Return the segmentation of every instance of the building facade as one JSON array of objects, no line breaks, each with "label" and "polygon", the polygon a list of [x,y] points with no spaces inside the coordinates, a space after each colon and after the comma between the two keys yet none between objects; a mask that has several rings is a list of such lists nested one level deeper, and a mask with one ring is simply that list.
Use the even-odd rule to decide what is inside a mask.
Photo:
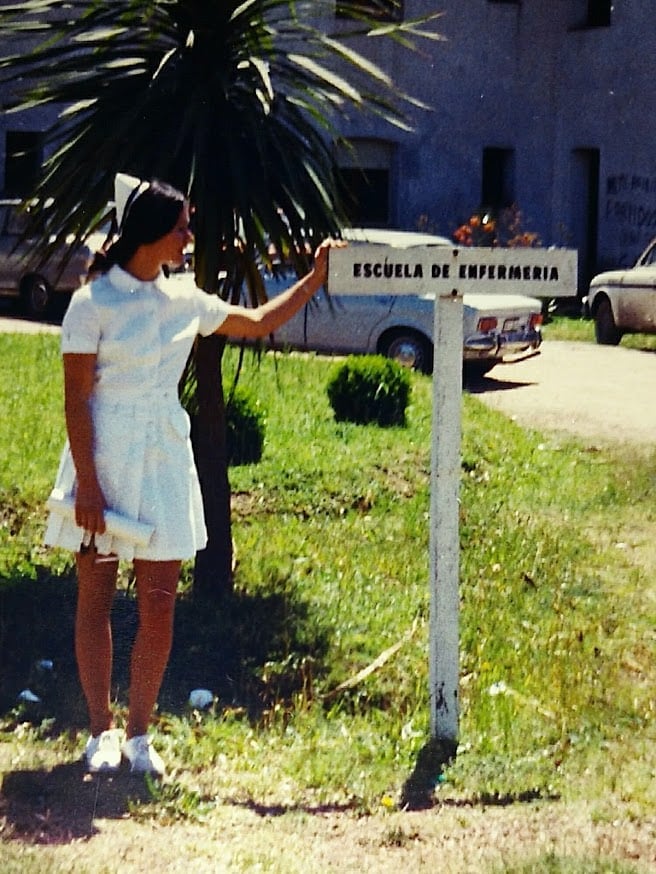
[{"label": "building facade", "polygon": [[[376,60],[393,73],[400,86],[431,107],[414,115],[415,134],[392,133],[380,123],[350,121],[346,131],[361,147],[362,163],[376,170],[371,185],[387,185],[387,213],[370,216],[396,227],[414,228],[420,223],[448,236],[476,210],[499,209],[514,203],[521,212],[524,229],[537,232],[545,245],[566,245],[579,250],[579,288],[584,288],[590,276],[603,268],[631,264],[656,232],[656,97],[649,60],[656,48],[656,29],[652,28],[650,0],[447,0],[436,3],[406,0],[403,14],[410,19],[438,10],[444,13],[434,26],[446,41],[421,45],[421,51],[413,56],[395,46],[381,44]],[[373,201],[379,208],[386,198],[380,190]]]},{"label": "building facade", "polygon": [[[360,193],[352,207],[357,222],[406,229],[426,229],[448,236],[475,212],[515,206],[521,211],[523,228],[538,233],[543,244],[571,246],[579,250],[579,290],[599,270],[632,263],[656,231],[656,103],[650,59],[656,55],[656,30],[651,25],[652,0],[439,0],[405,0],[400,13],[409,20],[437,11],[443,14],[430,26],[445,38],[441,42],[422,41],[414,54],[388,41],[368,40],[357,45],[392,75],[400,87],[427,106],[411,112],[412,132],[401,131],[375,118],[354,117],[340,122],[356,151],[337,153],[352,190]],[[4,195],[20,194],[43,150],[42,132],[50,120],[37,114],[0,116],[0,182]],[[335,14],[321,21],[321,26],[335,34],[347,28],[336,4]],[[398,14],[390,3],[390,16]]]}]

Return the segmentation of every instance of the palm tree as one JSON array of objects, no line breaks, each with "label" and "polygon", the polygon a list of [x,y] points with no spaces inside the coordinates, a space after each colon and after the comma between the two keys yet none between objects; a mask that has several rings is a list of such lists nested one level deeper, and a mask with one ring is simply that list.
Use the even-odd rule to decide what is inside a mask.
[{"label": "palm tree", "polygon": [[[83,238],[105,213],[114,174],[119,170],[144,178],[163,178],[188,193],[195,208],[195,269],[198,286],[234,301],[245,288],[253,306],[263,299],[264,291],[257,265],[273,257],[293,258],[300,270],[317,237],[338,232],[344,220],[333,154],[339,116],[348,109],[378,113],[394,125],[406,125],[400,108],[411,99],[396,92],[390,77],[352,48],[318,29],[322,14],[334,15],[334,2],[295,3],[290,0],[138,0],[31,0],[0,7],[0,35],[5,46],[26,35],[37,47],[0,58],[2,76],[16,91],[14,109],[53,105],[62,109],[49,134],[53,149],[33,196],[53,206],[38,216],[40,239]],[[223,340],[215,336],[198,341],[186,384],[193,387],[194,445],[205,505],[210,542],[196,561],[195,593],[215,595],[231,587],[230,497],[225,450],[225,415],[221,369]],[[351,15],[350,36],[385,34],[411,46],[417,34],[439,39],[416,22],[374,24],[390,3],[372,0],[365,3],[340,2],[340,16]]]}]

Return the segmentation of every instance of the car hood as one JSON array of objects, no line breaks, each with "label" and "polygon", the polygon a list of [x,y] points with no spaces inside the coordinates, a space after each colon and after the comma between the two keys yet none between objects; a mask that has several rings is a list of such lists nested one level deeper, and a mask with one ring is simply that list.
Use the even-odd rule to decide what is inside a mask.
[{"label": "car hood", "polygon": [[[539,299],[523,295],[487,293],[464,293],[463,300],[465,306],[482,311],[506,311],[527,310],[541,312],[542,304]],[[433,295],[427,294],[421,296],[427,300],[433,300]]]},{"label": "car hood", "polygon": [[594,276],[590,282],[590,288],[597,286],[609,284],[619,284],[623,282],[627,274],[627,270],[615,270],[611,271],[607,271]]},{"label": "car hood", "polygon": [[492,309],[496,310],[503,309],[513,310],[518,309],[527,309],[541,311],[542,305],[540,300],[529,296],[512,294],[480,293],[466,293],[463,297],[464,302],[469,306],[482,310],[487,309]]},{"label": "car hood", "polygon": [[346,240],[353,243],[362,243],[377,244],[401,248],[408,248],[418,246],[456,246],[449,238],[431,234],[375,228],[343,228],[342,237]]}]

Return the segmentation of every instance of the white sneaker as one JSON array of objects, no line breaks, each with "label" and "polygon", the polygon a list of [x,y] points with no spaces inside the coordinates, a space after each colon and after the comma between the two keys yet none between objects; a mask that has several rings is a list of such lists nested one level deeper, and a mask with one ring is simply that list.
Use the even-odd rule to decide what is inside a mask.
[{"label": "white sneaker", "polygon": [[87,741],[85,748],[85,755],[87,770],[92,773],[117,771],[121,763],[121,741],[124,733],[119,729],[109,729],[94,737],[90,736]]},{"label": "white sneaker", "polygon": [[153,747],[152,742],[148,735],[140,735],[127,739],[122,745],[122,753],[126,757],[130,764],[130,769],[132,773],[148,773],[154,776],[161,777],[165,774],[165,766],[161,757]]}]

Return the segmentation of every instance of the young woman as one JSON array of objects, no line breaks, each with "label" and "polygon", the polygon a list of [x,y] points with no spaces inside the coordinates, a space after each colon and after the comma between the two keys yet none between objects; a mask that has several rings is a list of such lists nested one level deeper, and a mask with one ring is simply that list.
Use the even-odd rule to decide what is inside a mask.
[{"label": "young woman", "polygon": [[[125,756],[133,771],[163,775],[165,767],[146,733],[171,649],[175,594],[182,560],[190,558],[207,543],[201,496],[190,443],[188,418],[178,401],[177,384],[196,336],[216,333],[241,338],[263,337],[273,332],[313,297],[327,279],[328,240],[318,247],[311,272],[280,296],[255,309],[233,306],[188,284],[165,279],[161,268],[180,265],[191,238],[188,203],[180,192],[159,182],[135,184],[126,204],[117,239],[92,266],[93,280],[74,294],[62,325],[67,440],[53,494],[73,502],[74,517],[52,511],[45,543],[76,550],[78,579],[75,646],[80,678],[90,717],[90,735],[84,752],[89,771],[116,770]],[[112,644],[110,618],[119,558],[133,560],[140,621],[131,656],[129,714],[125,734],[114,726],[110,703]],[[149,537],[140,542],[110,527],[112,514],[148,525]],[[124,200],[117,189],[117,212]]]}]

